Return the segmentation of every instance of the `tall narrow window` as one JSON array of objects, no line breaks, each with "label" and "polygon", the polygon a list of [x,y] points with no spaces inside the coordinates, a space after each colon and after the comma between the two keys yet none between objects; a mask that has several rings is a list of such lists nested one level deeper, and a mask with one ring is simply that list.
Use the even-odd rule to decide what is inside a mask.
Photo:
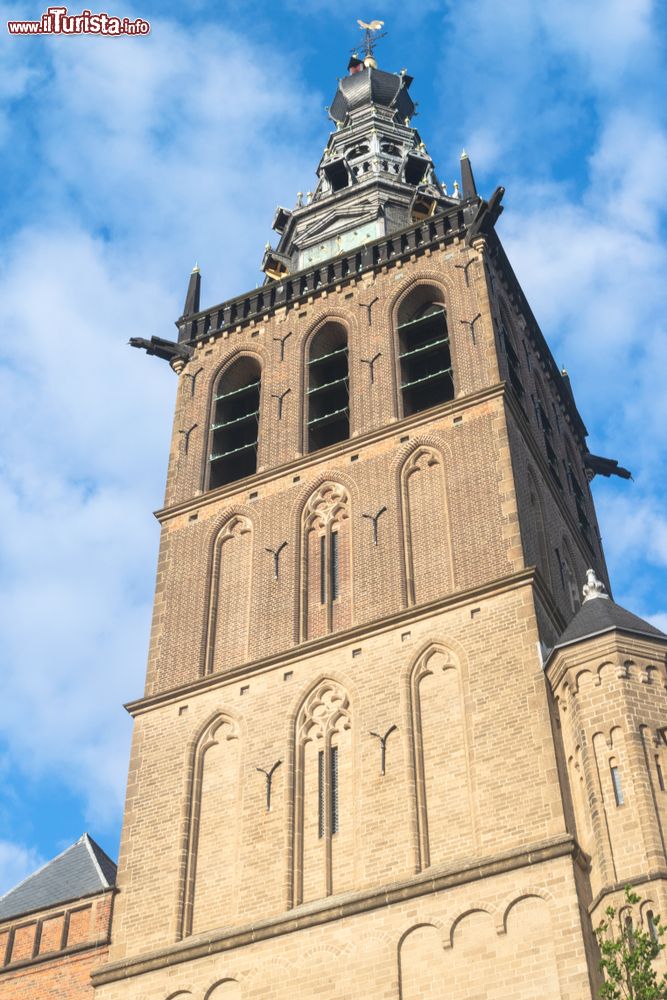
[{"label": "tall narrow window", "polygon": [[325,755],[323,750],[318,751],[318,837],[321,838],[324,836],[325,828]]},{"label": "tall narrow window", "polygon": [[334,601],[338,598],[339,590],[339,561],[338,532],[333,530],[330,535],[330,560],[329,564],[330,578],[330,588],[331,600]]},{"label": "tall narrow window", "polygon": [[352,621],[349,522],[349,498],[344,488],[335,483],[324,483],[309,499],[304,510],[303,537],[304,560],[301,587],[301,633],[303,638],[313,638],[347,626]]},{"label": "tall narrow window", "polygon": [[655,756],[656,771],[660,790],[664,792],[665,790],[665,786],[663,772],[661,767],[660,760],[658,755]]},{"label": "tall narrow window", "polygon": [[658,934],[654,914],[652,910],[648,910],[646,915],[648,931],[652,941],[655,943],[658,943]]},{"label": "tall narrow window", "polygon": [[500,309],[501,323],[500,330],[502,342],[507,362],[508,373],[510,382],[520,403],[523,405],[525,393],[524,387],[521,378],[521,364],[518,356],[514,348],[511,335],[511,328],[507,311],[502,303]]},{"label": "tall narrow window", "polygon": [[612,783],[614,794],[615,802],[617,806],[622,806],[624,803],[624,799],[620,775],[618,767],[615,763],[611,763],[610,768]]},{"label": "tall narrow window", "polygon": [[330,831],[333,836],[339,831],[339,785],[338,762],[338,747],[334,745],[330,747],[330,772],[329,776],[330,784]]},{"label": "tall narrow window", "polygon": [[398,316],[398,330],[402,401],[404,417],[454,399],[454,389],[449,339],[444,304],[435,298],[433,289],[417,289],[401,306]]},{"label": "tall narrow window", "polygon": [[[328,822],[328,833],[333,836],[339,831],[339,787],[338,764],[338,746],[330,746],[329,751],[329,768],[327,772],[325,765],[325,752],[321,749],[318,754],[318,838],[324,837]],[[328,816],[326,808],[326,792],[327,782],[329,792],[328,801],[329,805]]]},{"label": "tall narrow window", "polygon": [[212,489],[254,474],[257,467],[257,456],[260,398],[261,372],[259,363],[254,358],[242,357],[224,372],[217,384],[214,400],[209,463],[209,488]]},{"label": "tall narrow window", "polygon": [[352,739],[350,707],[347,693],[333,680],[323,679],[307,695],[297,713],[295,729],[295,795],[293,805],[293,905],[353,888],[356,837],[355,823]]},{"label": "tall narrow window", "polygon": [[307,443],[309,453],[349,438],[350,429],[348,349],[346,330],[340,324],[330,323],[318,332],[311,342],[308,362],[307,413]]}]

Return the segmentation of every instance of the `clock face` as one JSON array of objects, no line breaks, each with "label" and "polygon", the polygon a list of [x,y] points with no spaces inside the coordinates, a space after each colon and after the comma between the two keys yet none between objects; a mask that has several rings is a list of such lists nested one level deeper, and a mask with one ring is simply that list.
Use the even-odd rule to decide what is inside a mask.
[{"label": "clock face", "polygon": [[383,235],[382,220],[374,220],[371,222],[365,223],[345,232],[324,239],[317,244],[302,251],[299,258],[299,269],[303,269],[356,248]]}]

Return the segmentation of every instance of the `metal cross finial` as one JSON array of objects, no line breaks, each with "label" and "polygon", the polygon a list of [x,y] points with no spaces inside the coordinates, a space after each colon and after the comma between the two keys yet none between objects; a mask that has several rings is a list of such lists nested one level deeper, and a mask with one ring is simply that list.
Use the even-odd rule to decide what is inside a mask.
[{"label": "metal cross finial", "polygon": [[373,544],[378,545],[378,521],[382,514],[388,509],[384,506],[379,509],[375,515],[364,513],[363,512],[362,517],[371,521],[373,526]]},{"label": "metal cross finial", "polygon": [[383,736],[374,732],[368,733],[372,736],[380,740],[381,752],[381,775],[384,776],[386,768],[386,746],[388,738],[393,731],[397,730],[397,725],[392,725]]},{"label": "metal cross finial", "polygon": [[271,805],[271,791],[272,781],[274,773],[281,764],[282,760],[278,760],[268,771],[260,767],[256,767],[256,770],[264,774],[266,781],[266,812],[270,811]]},{"label": "metal cross finial", "polygon": [[293,335],[291,330],[282,337],[273,337],[274,342],[278,342],[280,345],[280,361],[281,363],[284,359],[285,343],[288,338]]},{"label": "metal cross finial", "polygon": [[370,359],[359,358],[361,362],[369,365],[370,379],[370,383],[374,385],[374,366],[378,359],[382,356],[379,351]]},{"label": "metal cross finial", "polygon": [[184,375],[185,378],[190,378],[191,382],[191,392],[190,394],[191,398],[194,397],[195,391],[195,384],[197,376],[203,371],[203,366],[198,369],[193,373],[185,372]]},{"label": "metal cross finial", "polygon": [[283,541],[275,550],[268,547],[265,548],[265,551],[273,556],[274,564],[274,580],[278,580],[279,576],[279,562],[280,556],[283,550],[287,545],[287,541]]},{"label": "metal cross finial", "polygon": [[183,435],[184,447],[184,454],[187,455],[189,448],[189,441],[191,433],[199,426],[195,423],[188,429],[179,429],[178,433]]},{"label": "metal cross finial", "polygon": [[283,406],[283,402],[287,394],[292,390],[289,387],[279,394],[272,393],[272,398],[276,398],[278,402],[278,420],[280,421],[282,418]]},{"label": "metal cross finial", "polygon": [[481,313],[479,313],[471,320],[460,320],[461,324],[469,327],[472,339],[473,346],[476,345],[475,329],[475,325],[477,321],[481,319]]},{"label": "metal cross finial", "polygon": [[379,301],[379,297],[375,296],[369,303],[358,302],[357,305],[361,308],[365,308],[367,311],[367,315],[368,325],[370,326],[372,322],[372,310],[374,305]]}]

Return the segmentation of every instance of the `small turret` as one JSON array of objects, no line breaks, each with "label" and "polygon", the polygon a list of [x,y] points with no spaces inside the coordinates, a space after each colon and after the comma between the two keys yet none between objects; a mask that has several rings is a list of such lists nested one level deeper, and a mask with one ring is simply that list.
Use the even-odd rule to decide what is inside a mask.
[{"label": "small turret", "polygon": [[200,308],[201,274],[198,264],[195,264],[190,276],[183,312],[184,317],[190,316],[198,312]]}]

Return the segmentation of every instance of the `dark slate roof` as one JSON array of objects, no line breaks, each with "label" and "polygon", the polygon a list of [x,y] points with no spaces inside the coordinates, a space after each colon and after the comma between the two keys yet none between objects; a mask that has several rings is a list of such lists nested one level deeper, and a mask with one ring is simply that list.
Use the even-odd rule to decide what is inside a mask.
[{"label": "dark slate roof", "polygon": [[88,834],[84,833],[78,841],[0,898],[0,921],[30,912],[98,893],[113,887],[116,876],[116,865],[102,849]]},{"label": "dark slate roof", "polygon": [[616,629],[660,639],[667,641],[667,635],[652,625],[605,597],[596,597],[584,601],[584,602],[557,641],[551,652],[560,647],[608,631]]},{"label": "dark slate roof", "polygon": [[343,121],[348,111],[367,105],[374,104],[394,108],[401,122],[413,116],[415,106],[408,93],[408,88],[412,78],[406,75],[393,74],[374,68],[366,68],[359,72],[343,77],[339,82],[339,86],[329,111],[330,116],[335,120]]}]

